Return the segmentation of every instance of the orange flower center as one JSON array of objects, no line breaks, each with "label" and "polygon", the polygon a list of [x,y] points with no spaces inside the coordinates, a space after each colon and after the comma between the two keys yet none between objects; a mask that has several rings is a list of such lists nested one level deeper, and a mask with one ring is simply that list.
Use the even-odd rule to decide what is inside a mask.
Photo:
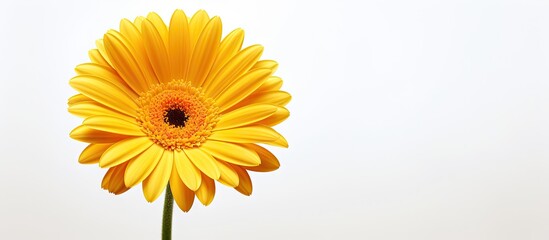
[{"label": "orange flower center", "polygon": [[154,86],[148,91],[140,96],[139,101],[139,108],[137,116],[137,120],[143,130],[152,141],[168,150],[176,150],[197,147],[209,137],[219,119],[218,108],[211,98],[207,98],[198,89],[194,87],[188,82],[176,80],[171,82]]}]

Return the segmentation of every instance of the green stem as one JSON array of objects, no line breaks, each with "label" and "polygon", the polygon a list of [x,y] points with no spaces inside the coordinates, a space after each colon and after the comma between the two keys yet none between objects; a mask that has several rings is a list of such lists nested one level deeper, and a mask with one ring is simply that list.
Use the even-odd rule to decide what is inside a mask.
[{"label": "green stem", "polygon": [[171,240],[172,221],[173,205],[173,196],[170,187],[169,183],[166,189],[166,193],[165,197],[163,214],[162,227],[162,240]]}]

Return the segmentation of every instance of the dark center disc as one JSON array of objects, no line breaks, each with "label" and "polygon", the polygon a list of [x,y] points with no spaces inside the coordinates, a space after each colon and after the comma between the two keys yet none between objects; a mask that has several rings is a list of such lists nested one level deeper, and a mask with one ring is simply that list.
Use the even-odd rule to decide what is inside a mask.
[{"label": "dark center disc", "polygon": [[183,110],[179,109],[171,109],[167,111],[166,110],[164,121],[167,123],[176,127],[184,127],[188,117]]}]

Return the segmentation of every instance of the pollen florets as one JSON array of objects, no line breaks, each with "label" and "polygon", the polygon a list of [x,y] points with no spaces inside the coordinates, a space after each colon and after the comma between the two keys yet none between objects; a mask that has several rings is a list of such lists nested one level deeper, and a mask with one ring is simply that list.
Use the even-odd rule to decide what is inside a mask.
[{"label": "pollen florets", "polygon": [[137,121],[141,126],[143,131],[148,135],[151,140],[169,150],[174,150],[197,147],[209,137],[219,119],[218,109],[215,105],[213,100],[204,96],[199,89],[194,87],[188,82],[177,80],[168,83],[156,85],[149,90],[141,95],[138,103],[140,108],[137,113]]}]

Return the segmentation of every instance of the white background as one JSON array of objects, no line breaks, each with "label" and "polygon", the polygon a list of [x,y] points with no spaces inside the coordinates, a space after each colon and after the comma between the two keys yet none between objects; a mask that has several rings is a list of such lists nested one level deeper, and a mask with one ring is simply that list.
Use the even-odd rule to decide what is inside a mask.
[{"label": "white background", "polygon": [[173,239],[518,239],[549,239],[549,1],[242,1],[231,0],[191,1],[7,1],[0,2],[0,239],[159,239],[163,198],[151,204],[146,202],[139,187],[117,197],[99,188],[105,170],[93,165],[78,165],[77,157],[85,145],[70,139],[67,134],[82,120],[67,113],[66,99],[76,92],[67,85],[76,65],[87,61],[87,52],[108,29],[118,27],[119,20],[157,11],[167,21],[175,8],[181,8],[190,15],[200,8],[222,17],[225,34],[238,26],[246,30],[246,45],[257,43],[265,45],[264,59],[276,59],[280,64],[277,74],[285,80],[284,88],[294,96],[289,106],[292,116],[277,128],[290,142],[290,149],[274,149],[283,166],[275,173],[253,173],[254,193],[248,198],[221,185],[212,204],[206,208],[196,201],[190,213],[174,212]]}]

